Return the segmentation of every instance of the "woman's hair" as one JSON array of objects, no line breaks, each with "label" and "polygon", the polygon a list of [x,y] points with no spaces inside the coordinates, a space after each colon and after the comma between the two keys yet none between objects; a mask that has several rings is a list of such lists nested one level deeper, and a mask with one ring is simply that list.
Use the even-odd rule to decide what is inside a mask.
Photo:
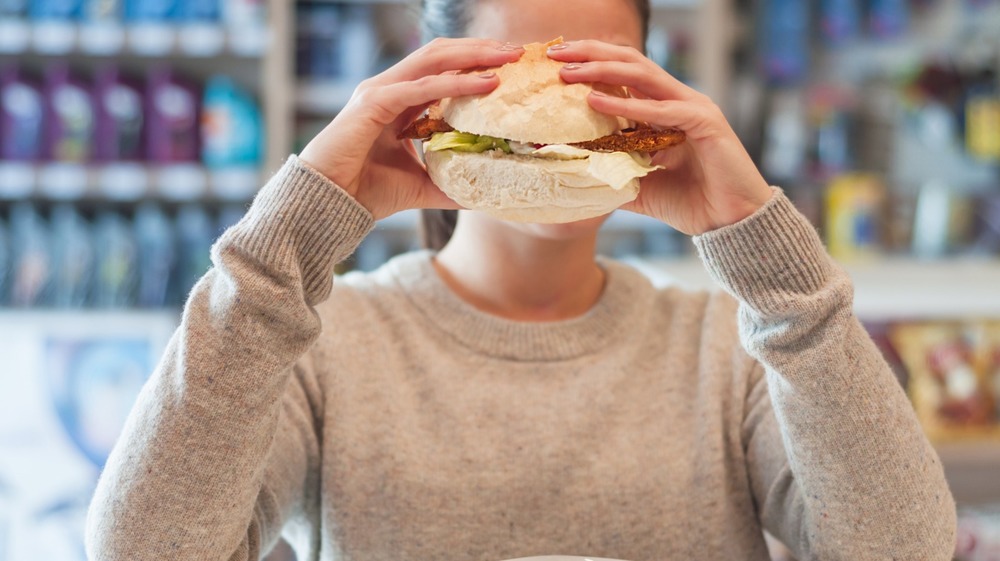
[{"label": "woman's hair", "polygon": [[[421,0],[421,29],[424,42],[440,37],[464,37],[478,2],[469,0]],[[424,247],[437,251],[443,248],[453,234],[457,221],[457,210],[421,210],[421,240]],[[650,0],[631,0],[636,8],[640,18],[644,43],[648,33],[650,17]]]}]

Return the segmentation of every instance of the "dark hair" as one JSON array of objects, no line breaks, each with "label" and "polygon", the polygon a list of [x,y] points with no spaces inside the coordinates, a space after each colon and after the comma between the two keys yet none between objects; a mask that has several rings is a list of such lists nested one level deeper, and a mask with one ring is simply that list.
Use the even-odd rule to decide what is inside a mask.
[{"label": "dark hair", "polygon": [[[468,0],[421,0],[421,30],[424,43],[438,37],[463,37],[472,18],[472,14],[477,2]],[[454,210],[425,209],[421,211],[421,240],[424,247],[437,251],[443,248],[451,238],[456,226],[458,213]],[[631,0],[639,13],[644,44],[648,34],[651,9],[649,0]]]}]

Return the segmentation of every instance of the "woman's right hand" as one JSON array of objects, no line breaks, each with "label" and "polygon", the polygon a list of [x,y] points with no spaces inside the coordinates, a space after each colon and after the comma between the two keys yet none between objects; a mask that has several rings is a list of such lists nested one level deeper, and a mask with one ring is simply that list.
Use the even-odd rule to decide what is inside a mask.
[{"label": "woman's right hand", "polygon": [[336,183],[370,211],[376,220],[403,210],[417,208],[460,208],[432,183],[411,140],[397,140],[397,135],[431,103],[442,98],[487,93],[497,87],[499,80],[494,73],[458,73],[459,71],[498,66],[518,59],[524,51],[519,47],[491,40],[442,38],[430,42],[384,72],[361,83],[344,109],[299,154],[301,160]]}]

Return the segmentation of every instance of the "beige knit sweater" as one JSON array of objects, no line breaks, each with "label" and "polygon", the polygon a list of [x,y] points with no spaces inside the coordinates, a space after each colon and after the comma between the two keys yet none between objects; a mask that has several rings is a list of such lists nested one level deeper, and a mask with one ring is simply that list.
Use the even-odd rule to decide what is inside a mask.
[{"label": "beige knit sweater", "polygon": [[581,318],[553,323],[518,323],[480,313],[448,290],[423,252],[398,258],[373,274],[350,274],[331,283],[333,267],[351,253],[374,225],[370,214],[337,187],[292,158],[259,194],[245,218],[213,247],[214,268],[195,287],[163,359],[143,391],[101,478],[88,516],[87,547],[92,560],[257,560],[284,534],[304,561],[493,561],[542,554],[586,555],[639,561],[765,560],[764,527],[780,538],[803,560],[948,560],[953,547],[956,514],[938,457],[921,432],[906,398],[852,311],[852,284],[827,256],[814,230],[779,191],[756,215],[694,240],[706,266],[731,295],[653,288],[638,272],[607,260],[608,284],[597,306]]}]

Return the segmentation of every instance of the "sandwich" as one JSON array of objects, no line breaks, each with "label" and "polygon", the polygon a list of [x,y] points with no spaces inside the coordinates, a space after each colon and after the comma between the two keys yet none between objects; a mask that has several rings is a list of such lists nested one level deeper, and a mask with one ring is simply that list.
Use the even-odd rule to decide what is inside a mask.
[{"label": "sandwich", "polygon": [[639,191],[639,179],[658,168],[651,164],[651,154],[683,142],[686,135],[678,129],[660,130],[595,111],[587,102],[588,93],[596,89],[608,95],[627,96],[626,90],[599,84],[568,84],[559,77],[563,63],[548,58],[547,47],[562,41],[558,39],[552,42],[527,44],[520,60],[492,69],[499,76],[499,87],[487,94],[443,99],[400,133],[400,139],[422,139],[428,175],[443,192],[465,208],[482,211],[504,220],[538,223],[565,223],[604,215],[635,199]]}]

